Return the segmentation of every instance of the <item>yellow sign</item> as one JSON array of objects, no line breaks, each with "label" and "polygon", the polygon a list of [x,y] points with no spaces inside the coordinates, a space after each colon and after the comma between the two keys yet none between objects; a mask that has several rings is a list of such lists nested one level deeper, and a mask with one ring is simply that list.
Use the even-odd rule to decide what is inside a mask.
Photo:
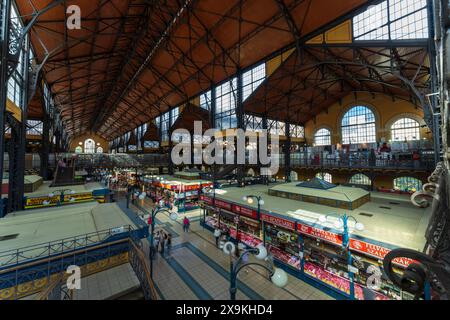
[{"label": "yellow sign", "polygon": [[60,199],[60,195],[49,198],[51,197],[40,197],[26,198],[25,209],[32,208],[43,206],[53,206],[57,205],[57,204]]},{"label": "yellow sign", "polygon": [[93,200],[93,196],[92,192],[88,192],[90,193],[69,194],[66,194],[64,197],[64,202],[77,202],[89,200]]},{"label": "yellow sign", "polygon": [[[62,205],[80,202],[85,202],[92,201],[97,199],[93,197],[93,192],[85,192],[87,193],[69,194],[64,194],[64,199],[61,203],[61,195],[56,195],[52,197],[35,197],[27,198],[25,204],[25,209],[28,209],[44,207],[55,206],[59,204]],[[99,202],[105,202],[104,197],[102,197]]]}]

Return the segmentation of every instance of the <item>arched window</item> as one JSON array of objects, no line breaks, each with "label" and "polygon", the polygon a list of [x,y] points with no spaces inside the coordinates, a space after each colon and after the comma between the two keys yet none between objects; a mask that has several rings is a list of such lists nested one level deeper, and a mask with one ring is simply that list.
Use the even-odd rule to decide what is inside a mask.
[{"label": "arched window", "polygon": [[97,149],[97,153],[103,153],[103,151],[104,151],[102,147],[98,147]]},{"label": "arched window", "polygon": [[375,116],[373,112],[367,107],[363,106],[357,106],[350,109],[343,117],[341,126],[342,130],[342,144],[348,144],[371,143],[376,142],[376,133]]},{"label": "arched window", "polygon": [[422,182],[419,180],[415,178],[411,177],[401,177],[394,179],[394,189],[403,191],[412,192],[422,189]]},{"label": "arched window", "polygon": [[75,153],[78,153],[79,154],[83,152],[82,147],[81,146],[77,146],[75,149]]},{"label": "arched window", "polygon": [[396,121],[391,127],[391,136],[393,141],[403,141],[420,140],[420,127],[419,123],[415,120],[410,118],[403,118]]},{"label": "arched window", "polygon": [[326,146],[331,145],[331,134],[330,130],[323,128],[317,131],[314,136],[314,145],[317,146]]},{"label": "arched window", "polygon": [[84,143],[84,153],[95,153],[95,144],[94,140],[90,139],[86,139]]},{"label": "arched window", "polygon": [[322,172],[320,172],[316,174],[316,178],[318,178],[330,183],[332,183],[332,175],[328,173]]},{"label": "arched window", "polygon": [[349,181],[350,184],[361,185],[366,185],[370,186],[371,184],[371,179],[367,176],[363,174],[356,174],[352,176]]}]

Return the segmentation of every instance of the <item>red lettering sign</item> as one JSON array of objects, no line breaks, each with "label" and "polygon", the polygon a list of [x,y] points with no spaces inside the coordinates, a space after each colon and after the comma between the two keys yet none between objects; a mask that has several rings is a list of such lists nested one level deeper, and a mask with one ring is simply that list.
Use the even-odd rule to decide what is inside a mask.
[{"label": "red lettering sign", "polygon": [[217,200],[216,198],[215,202],[215,206],[221,208],[231,211],[231,204],[220,200]]},{"label": "red lettering sign", "polygon": [[[353,250],[364,253],[371,256],[380,259],[378,260],[383,260],[384,258],[391,250],[377,245],[353,239],[350,239],[350,248]],[[406,258],[398,258],[393,260],[394,263],[402,266],[407,267],[413,260]]]},{"label": "red lettering sign", "polygon": [[261,214],[261,220],[262,220],[271,224],[279,226],[287,229],[294,230],[295,230],[295,222],[277,217],[265,214]]},{"label": "red lettering sign", "polygon": [[236,205],[232,205],[232,211],[235,213],[253,218],[253,219],[257,219],[257,211],[244,207],[243,207]]},{"label": "red lettering sign", "polygon": [[[373,244],[353,239],[350,239],[349,244],[351,250],[360,252],[376,258],[382,261],[386,255],[390,252],[390,249],[385,248],[378,245]],[[315,237],[338,245],[342,245],[342,236],[331,232],[301,224],[297,223],[297,230],[301,233]],[[393,262],[401,266],[407,267],[413,260],[406,258],[396,258]]]},{"label": "red lettering sign", "polygon": [[297,226],[297,230],[301,233],[315,237],[320,239],[340,245],[342,245],[342,239],[341,235],[340,235],[327,231],[321,229],[298,223]]},{"label": "red lettering sign", "polygon": [[209,197],[202,195],[200,196],[200,200],[211,205],[213,204],[213,199]]}]

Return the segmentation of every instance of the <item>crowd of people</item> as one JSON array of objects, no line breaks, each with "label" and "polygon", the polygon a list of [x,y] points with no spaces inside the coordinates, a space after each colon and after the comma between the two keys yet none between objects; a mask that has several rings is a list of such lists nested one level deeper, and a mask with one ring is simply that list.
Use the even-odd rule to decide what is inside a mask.
[{"label": "crowd of people", "polygon": [[159,252],[163,257],[165,254],[166,251],[169,256],[172,245],[172,235],[169,233],[167,233],[163,230],[159,230],[155,232],[154,241],[154,246],[152,252],[154,253]]}]

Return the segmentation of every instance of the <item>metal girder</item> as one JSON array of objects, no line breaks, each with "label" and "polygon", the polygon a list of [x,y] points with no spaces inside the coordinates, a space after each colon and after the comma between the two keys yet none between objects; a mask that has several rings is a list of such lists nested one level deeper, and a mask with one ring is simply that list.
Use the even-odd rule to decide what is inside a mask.
[{"label": "metal girder", "polygon": [[[151,60],[157,51],[167,40],[169,36],[171,31],[178,22],[181,16],[188,6],[192,4],[196,0],[186,0],[162,33],[160,37],[153,46],[136,72],[134,73],[124,89],[116,100],[110,105],[102,109],[101,115],[100,115],[93,119],[92,128],[93,131],[97,131],[100,125],[102,125],[104,117],[112,110],[114,110],[117,106],[126,96],[139,77],[146,69]],[[139,42],[137,40],[132,50],[134,51]]]},{"label": "metal girder", "polygon": [[21,209],[23,205],[24,171],[24,150],[25,146],[23,136],[23,127],[21,123],[17,121],[11,113],[7,112],[5,120],[8,122],[10,129],[10,139],[4,144],[6,144],[9,157],[9,172],[8,195],[7,212],[13,212]]},{"label": "metal girder", "polygon": [[[40,16],[59,5],[65,2],[67,0],[54,0],[44,8],[38,11],[36,10],[32,15],[30,20],[25,27],[21,28],[20,27],[19,21],[10,21],[9,31],[10,35],[14,35],[13,37],[9,37],[8,76],[8,79],[16,69],[19,62],[20,53],[26,37],[28,33],[37,21]],[[34,7],[30,1],[30,5]]]},{"label": "metal girder", "polygon": [[[214,25],[209,28],[210,32],[207,32],[194,43],[191,46],[189,50],[190,52],[200,45],[205,43],[208,39],[209,34],[215,30],[227,19],[231,18],[233,14],[239,13],[243,5],[243,1],[240,1],[230,9],[225,14],[221,14],[221,17]],[[263,23],[259,24],[257,28],[245,36],[241,38],[239,42],[226,50],[226,52],[240,51],[240,45],[245,42],[260,31],[281,17],[281,12]],[[181,85],[191,80],[199,81],[199,74],[204,72],[199,67],[198,70],[185,79]],[[174,72],[174,70],[178,68],[178,64],[182,63],[186,58],[186,54],[182,54],[179,58],[166,73]],[[136,104],[151,92],[151,88],[147,88],[132,104]],[[306,0],[295,0],[287,7],[290,9],[294,8],[300,3],[304,2]],[[158,104],[173,92],[168,92],[162,96],[158,98],[154,104]],[[110,122],[113,123],[123,114],[119,114],[117,117],[113,117]],[[238,16],[237,20],[240,21],[240,25],[244,22]],[[108,132],[101,132],[108,135]],[[220,55],[224,56],[223,51]],[[287,30],[282,30],[287,32]]]},{"label": "metal girder", "polygon": [[[11,3],[7,0],[1,0],[0,15],[1,18],[0,23],[0,65],[0,175],[3,179],[4,154],[5,150],[4,146],[5,128],[5,120],[7,97],[7,92],[8,74],[9,64],[8,60],[9,54],[9,45],[8,40],[9,32]],[[0,199],[0,217],[3,217],[6,210],[3,206],[4,202]]]},{"label": "metal girder", "polygon": [[[302,53],[293,54],[289,59],[285,60],[278,70],[265,80],[261,86],[247,100],[246,105],[265,105],[265,113],[269,110],[273,114],[290,108],[289,97],[293,97],[295,104],[294,114],[306,116],[309,110],[316,114],[342,98],[341,93],[337,91],[337,84],[342,83],[341,92],[348,94],[353,91],[358,92],[389,92],[392,97],[408,100],[425,108],[427,107],[423,103],[425,93],[429,90],[428,85],[423,78],[429,68],[423,65],[428,52],[426,47],[408,50],[403,55],[396,58],[399,62],[394,67],[385,61],[395,58],[369,48],[341,45],[335,48],[326,47],[322,48],[318,47],[301,46]],[[380,55],[376,58],[364,58],[368,55]],[[336,55],[333,51],[342,52],[342,57]],[[257,114],[250,109],[246,108],[247,113]],[[308,95],[302,96],[303,91],[308,91]],[[266,96],[270,91],[270,101]],[[396,95],[390,91],[395,89]],[[396,71],[401,68],[403,72]],[[408,75],[404,74],[407,69]],[[416,57],[415,61],[410,59]],[[311,113],[311,118],[315,116]]]}]

